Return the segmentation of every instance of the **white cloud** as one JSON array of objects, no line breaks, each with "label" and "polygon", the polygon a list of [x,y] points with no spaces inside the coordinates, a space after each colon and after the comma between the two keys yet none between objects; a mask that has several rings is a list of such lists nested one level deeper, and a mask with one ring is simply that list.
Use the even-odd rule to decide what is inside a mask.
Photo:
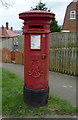
[{"label": "white cloud", "polygon": [[51,3],[55,2],[53,3],[58,2],[72,2],[74,0],[43,0],[44,3],[45,1],[48,2],[53,2]]}]

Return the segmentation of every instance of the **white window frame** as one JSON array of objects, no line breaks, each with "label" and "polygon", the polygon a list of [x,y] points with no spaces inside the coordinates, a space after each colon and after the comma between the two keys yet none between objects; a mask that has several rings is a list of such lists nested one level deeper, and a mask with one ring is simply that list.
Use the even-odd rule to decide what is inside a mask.
[{"label": "white window frame", "polygon": [[76,11],[70,11],[70,19],[76,19]]}]

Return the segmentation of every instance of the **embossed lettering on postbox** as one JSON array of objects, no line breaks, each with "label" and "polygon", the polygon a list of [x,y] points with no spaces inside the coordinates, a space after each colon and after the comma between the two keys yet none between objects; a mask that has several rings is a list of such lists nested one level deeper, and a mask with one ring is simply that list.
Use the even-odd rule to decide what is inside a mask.
[{"label": "embossed lettering on postbox", "polygon": [[36,78],[39,77],[40,77],[41,73],[39,68],[40,66],[40,55],[38,54],[32,54],[32,57],[30,58],[32,58],[29,72],[27,73],[31,76]]}]

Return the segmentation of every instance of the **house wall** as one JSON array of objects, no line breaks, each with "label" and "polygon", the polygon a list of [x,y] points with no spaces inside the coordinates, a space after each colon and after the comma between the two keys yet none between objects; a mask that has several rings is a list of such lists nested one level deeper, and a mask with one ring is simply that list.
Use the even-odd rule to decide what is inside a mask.
[{"label": "house wall", "polygon": [[[66,12],[64,21],[62,30],[65,30],[73,32],[78,32],[78,21],[77,23],[78,19],[78,2],[71,2],[68,6]],[[70,19],[70,11],[76,11],[76,19]]]},{"label": "house wall", "polygon": [[2,49],[2,38],[0,38],[0,49]]},{"label": "house wall", "polygon": [[13,38],[5,38],[4,40],[0,41],[0,49],[7,48],[11,50],[13,50],[13,45],[15,40],[16,42],[17,38],[17,37]]},{"label": "house wall", "polygon": [[76,24],[76,28],[78,33],[78,1],[76,5],[77,11],[77,19],[76,22],[77,20]]},{"label": "house wall", "polygon": [[51,33],[50,36],[50,54],[49,69],[52,71],[59,72],[68,74],[78,76],[78,61],[77,63],[78,55],[78,32],[66,32],[68,33],[64,32],[60,32],[56,33]]}]

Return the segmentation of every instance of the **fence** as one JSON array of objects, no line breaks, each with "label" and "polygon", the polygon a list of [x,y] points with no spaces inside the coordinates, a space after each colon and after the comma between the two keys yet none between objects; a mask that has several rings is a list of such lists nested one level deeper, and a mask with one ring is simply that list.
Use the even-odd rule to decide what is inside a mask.
[{"label": "fence", "polygon": [[[64,73],[72,75],[78,76],[78,61],[77,63],[78,57],[78,33],[74,32],[76,33],[73,32],[71,33],[54,33],[50,34],[50,54],[49,69],[52,71]],[[24,36],[19,36],[18,39],[18,45],[19,45],[18,47],[20,51],[16,51],[15,54],[11,51],[11,54],[9,58],[14,59],[14,55],[15,57],[15,63],[20,64],[24,64],[24,52],[23,54],[24,48]],[[8,56],[9,55],[5,54],[6,50],[5,50],[4,55],[2,51],[2,56],[5,55],[5,61],[6,60],[7,62],[6,57],[8,60]],[[1,60],[1,56],[0,58]]]},{"label": "fence", "polygon": [[49,67],[51,71],[54,71],[68,74],[78,76],[78,65],[77,61],[78,57],[78,43],[77,45],[78,41],[77,42],[78,38],[78,33],[53,33],[52,35],[51,33],[50,48],[51,46],[50,51],[50,62]]},{"label": "fence", "polygon": [[10,50],[7,48],[2,48],[4,49],[0,50],[0,53],[2,53],[2,55],[0,55],[0,61],[6,62],[7,63],[11,63],[12,62],[18,64],[24,64],[24,54],[20,51],[16,51]]},{"label": "fence", "polygon": [[24,54],[20,51],[15,51],[15,63],[18,64],[24,64]]},{"label": "fence", "polygon": [[62,47],[78,47],[78,33],[76,32],[66,32],[68,33],[64,32],[59,32],[57,33],[51,33],[50,36],[50,47],[52,48],[54,48],[59,47],[57,48]]},{"label": "fence", "polygon": [[[57,32],[59,33],[51,33],[50,36],[50,48],[61,47],[78,47],[78,33],[74,32],[65,33],[61,32]],[[24,35],[20,35],[19,37],[18,35],[18,49],[22,51],[24,51]]]},{"label": "fence", "polygon": [[11,55],[11,50],[7,49],[9,48],[4,48],[2,51],[2,61],[4,62],[6,62],[10,63],[12,58]]},{"label": "fence", "polygon": [[0,49],[0,61],[2,61],[2,49]]},{"label": "fence", "polygon": [[77,68],[78,64],[77,62],[78,54],[78,48],[73,48],[75,47],[71,48],[58,48],[50,49],[50,65],[49,66],[50,70],[58,72],[65,73],[72,75],[74,75],[78,76],[78,69],[77,71],[78,67]]}]

